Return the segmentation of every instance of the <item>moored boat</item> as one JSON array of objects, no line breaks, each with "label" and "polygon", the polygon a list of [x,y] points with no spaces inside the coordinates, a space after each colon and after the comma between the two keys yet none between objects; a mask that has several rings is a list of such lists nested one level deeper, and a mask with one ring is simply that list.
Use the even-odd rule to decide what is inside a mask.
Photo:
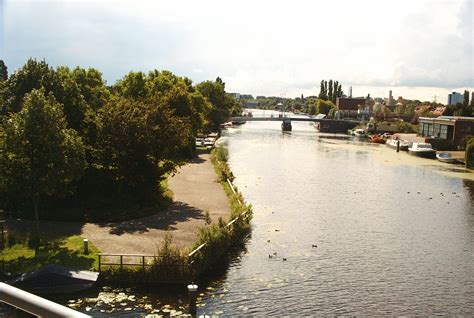
[{"label": "moored boat", "polygon": [[86,271],[80,271],[72,270],[66,267],[50,264],[31,272],[25,273],[11,280],[4,282],[13,286],[30,292],[36,294],[44,295],[61,294],[69,294],[82,291],[91,288],[97,281],[99,274],[98,272]]},{"label": "moored boat", "polygon": [[452,157],[451,153],[446,152],[436,153],[436,157],[439,161],[447,163],[458,163],[458,160]]},{"label": "moored boat", "polygon": [[385,144],[390,147],[396,149],[399,147],[399,150],[404,151],[408,151],[410,144],[408,141],[399,139],[391,138],[392,139],[388,139]]},{"label": "moored boat", "polygon": [[416,156],[428,158],[435,158],[436,152],[429,143],[413,143],[411,147],[408,148],[409,153]]},{"label": "moored boat", "polygon": [[371,136],[370,137],[371,141],[375,143],[381,143],[381,144],[385,143],[385,139],[383,139],[380,135],[376,134]]},{"label": "moored boat", "polygon": [[355,129],[352,134],[354,134],[352,135],[358,138],[362,138],[361,139],[366,137],[366,134],[364,129]]},{"label": "moored boat", "polygon": [[284,119],[281,125],[282,132],[283,131],[292,131],[292,127],[291,120],[289,119]]}]

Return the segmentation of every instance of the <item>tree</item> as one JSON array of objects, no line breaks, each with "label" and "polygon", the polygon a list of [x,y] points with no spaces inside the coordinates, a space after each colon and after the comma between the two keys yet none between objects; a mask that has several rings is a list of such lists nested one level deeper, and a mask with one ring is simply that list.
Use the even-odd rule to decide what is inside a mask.
[{"label": "tree", "polygon": [[466,90],[464,92],[463,106],[464,108],[468,108],[469,104],[469,92],[470,91]]},{"label": "tree", "polygon": [[2,59],[1,61],[0,59],[0,81],[6,81],[8,78],[8,72],[7,67]]},{"label": "tree", "polygon": [[55,197],[65,195],[71,191],[71,184],[82,176],[86,165],[85,161],[84,146],[81,140],[75,131],[66,127],[66,121],[61,106],[52,95],[45,97],[43,89],[39,90],[34,89],[25,95],[21,111],[10,115],[3,125],[4,136],[1,142],[2,148],[0,155],[0,169],[1,191],[9,193],[14,196],[31,200],[34,208],[34,217],[36,221],[37,233],[39,235],[39,204],[44,197]]},{"label": "tree", "polygon": [[3,114],[10,112],[16,112],[20,111],[25,94],[29,93],[34,89],[44,88],[44,92],[47,96],[51,91],[56,95],[57,91],[61,85],[56,73],[44,60],[38,61],[35,59],[29,59],[25,65],[14,73],[8,78],[4,95],[4,105],[2,110]]},{"label": "tree", "polygon": [[192,135],[191,124],[180,118],[173,115],[174,111],[164,100],[158,98],[138,100],[117,97],[110,100],[107,105],[99,111],[98,120],[98,139],[97,146],[99,150],[94,169],[100,170],[100,174],[105,176],[112,181],[116,193],[122,195],[128,193],[142,201],[151,197],[159,185],[159,179],[163,173],[160,169],[160,161],[175,157],[177,153],[182,147],[187,145]]},{"label": "tree", "polygon": [[333,95],[334,97],[333,92],[334,94],[333,87],[333,80],[331,80],[333,79],[329,80],[328,91],[328,96],[327,100],[332,101],[333,99]]},{"label": "tree", "polygon": [[126,75],[114,85],[114,87],[118,95],[129,98],[143,98],[147,96],[148,92],[146,87],[146,83],[145,74],[141,72],[130,72]]},{"label": "tree", "polygon": [[212,130],[218,130],[221,124],[225,122],[232,114],[237,114],[242,111],[241,105],[236,102],[234,98],[225,92],[225,83],[218,77],[215,82],[211,81],[207,81],[199,83],[196,87],[199,92],[210,102],[211,106],[209,114],[209,118]]},{"label": "tree", "polygon": [[320,114],[325,114],[327,115],[331,109],[335,108],[335,106],[331,101],[327,101],[319,99],[317,102],[317,112]]}]

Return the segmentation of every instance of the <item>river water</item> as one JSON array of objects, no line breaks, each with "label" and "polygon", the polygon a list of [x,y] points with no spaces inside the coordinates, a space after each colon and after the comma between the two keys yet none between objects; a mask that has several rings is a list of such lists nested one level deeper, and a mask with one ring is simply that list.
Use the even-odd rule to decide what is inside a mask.
[{"label": "river water", "polygon": [[213,284],[214,291],[203,299],[202,312],[238,315],[474,315],[474,205],[473,200],[474,182],[455,175],[464,171],[448,172],[450,166],[427,159],[413,158],[406,153],[399,153],[382,145],[374,145],[328,135],[319,135],[308,122],[293,122],[293,132],[281,133],[279,122],[248,122],[241,128],[228,130],[222,141],[229,147],[230,165],[236,177],[235,183],[248,201],[254,205],[253,231],[245,252],[232,263],[225,276]]},{"label": "river water", "polygon": [[[319,134],[309,122],[293,122],[292,133],[282,133],[279,122],[247,122],[243,127],[227,129],[220,142],[228,147],[230,156],[229,163],[236,177],[235,184],[254,209],[253,230],[244,250],[233,257],[228,268],[201,287],[198,314],[229,316],[242,315],[464,315],[474,315],[474,183],[472,173],[467,173],[462,167],[439,163],[434,160],[415,158],[403,152],[399,153],[382,145],[375,145],[353,140],[344,136]],[[171,303],[175,306],[186,303],[185,291],[169,293],[167,297],[141,291],[131,291],[138,298],[152,300],[157,304]]]}]

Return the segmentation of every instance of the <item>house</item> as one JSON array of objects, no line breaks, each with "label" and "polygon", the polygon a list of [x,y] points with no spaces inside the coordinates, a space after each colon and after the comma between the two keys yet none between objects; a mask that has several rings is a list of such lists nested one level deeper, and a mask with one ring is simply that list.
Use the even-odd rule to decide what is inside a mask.
[{"label": "house", "polygon": [[421,117],[419,119],[418,132],[419,136],[426,137],[427,141],[432,144],[434,148],[440,150],[458,147],[462,145],[465,138],[470,135],[474,135],[474,117],[443,116],[435,118]]},{"label": "house", "polygon": [[336,101],[336,106],[339,113],[341,117],[357,117],[359,109],[365,109],[366,105],[366,99],[364,98],[337,98]]}]

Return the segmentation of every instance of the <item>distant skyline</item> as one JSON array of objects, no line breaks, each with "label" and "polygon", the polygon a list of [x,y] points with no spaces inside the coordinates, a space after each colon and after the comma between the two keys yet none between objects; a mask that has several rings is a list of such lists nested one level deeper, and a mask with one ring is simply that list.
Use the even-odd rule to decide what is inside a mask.
[{"label": "distant skyline", "polygon": [[0,57],[7,65],[10,73],[24,64],[29,57],[44,59],[52,66],[64,65],[99,68],[110,85],[130,71],[169,70],[178,75],[190,77],[195,83],[220,77],[226,82],[226,91],[245,94],[290,97],[318,95],[320,80],[334,79],[342,83],[344,92],[353,86],[353,96],[387,97],[391,89],[395,98],[402,96],[409,99],[433,100],[435,95],[438,102],[446,103],[448,94],[453,91],[474,90],[473,0],[323,1],[252,1],[248,0],[234,1],[160,1],[64,0],[60,1],[24,0],[0,0]]}]

